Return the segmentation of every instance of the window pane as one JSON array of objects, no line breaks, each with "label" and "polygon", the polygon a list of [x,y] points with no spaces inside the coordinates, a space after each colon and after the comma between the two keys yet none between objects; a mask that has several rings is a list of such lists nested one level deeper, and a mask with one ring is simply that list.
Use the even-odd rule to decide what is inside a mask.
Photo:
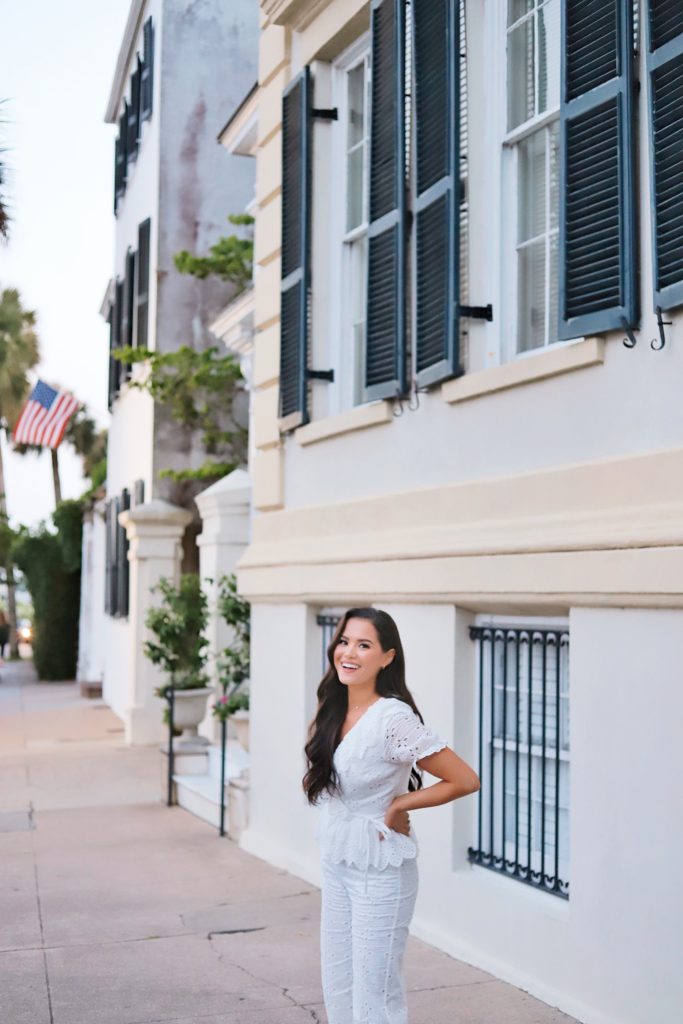
[{"label": "window pane", "polygon": [[354,367],[353,401],[358,404],[362,399],[362,377],[364,365],[364,347],[365,331],[367,239],[364,235],[349,245],[350,291],[350,299],[351,343],[354,351],[343,357]]},{"label": "window pane", "polygon": [[520,249],[518,253],[518,351],[523,352],[543,346],[545,339],[545,239]]},{"label": "window pane", "polygon": [[542,112],[560,105],[560,5],[559,0],[549,0],[538,12],[538,32],[539,78],[538,86],[539,96],[538,111]]},{"label": "window pane", "polygon": [[544,233],[546,229],[546,189],[545,156],[546,132],[542,129],[520,143],[518,149],[518,241],[524,241]]},{"label": "window pane", "polygon": [[508,64],[508,127],[511,130],[534,115],[534,83],[535,75],[533,29],[533,18],[529,18],[508,34],[507,52]]},{"label": "window pane", "polygon": [[346,229],[350,230],[363,223],[363,195],[364,173],[364,155],[365,149],[362,144],[348,155],[347,166],[347,208]]},{"label": "window pane", "polygon": [[533,9],[534,5],[534,0],[508,0],[508,25],[512,24],[529,11]]},{"label": "window pane", "polygon": [[558,340],[559,331],[558,274],[558,237],[555,233],[549,240],[549,273],[550,277],[549,284],[549,313],[548,340],[551,342]]},{"label": "window pane", "polygon": [[550,194],[549,211],[550,229],[557,228],[559,221],[559,160],[560,156],[559,145],[559,121],[555,121],[548,129],[549,135],[549,184]]},{"label": "window pane", "polygon": [[348,127],[347,148],[351,148],[363,139],[364,135],[365,63],[361,63],[350,71],[348,75]]}]

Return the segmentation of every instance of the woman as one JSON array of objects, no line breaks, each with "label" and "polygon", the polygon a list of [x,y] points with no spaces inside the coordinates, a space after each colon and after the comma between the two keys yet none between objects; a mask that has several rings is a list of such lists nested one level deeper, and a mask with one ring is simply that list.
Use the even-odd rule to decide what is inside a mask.
[{"label": "woman", "polygon": [[[310,804],[323,804],[318,831],[322,868],[321,969],[324,999],[329,1024],[404,1024],[408,1021],[402,968],[403,954],[417,894],[417,844],[408,812],[448,802],[479,790],[478,775],[426,726],[406,685],[404,655],[396,624],[386,612],[371,608],[354,608],[345,612],[328,650],[329,669],[318,687],[318,708],[305,749],[308,767],[302,783]],[[424,789],[415,765],[442,780]]]}]

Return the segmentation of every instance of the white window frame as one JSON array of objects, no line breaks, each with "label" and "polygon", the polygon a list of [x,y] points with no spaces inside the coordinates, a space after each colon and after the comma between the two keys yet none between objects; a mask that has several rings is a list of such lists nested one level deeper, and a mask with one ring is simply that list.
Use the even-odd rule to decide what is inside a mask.
[{"label": "white window frame", "polygon": [[[574,344],[583,339],[564,341],[553,339],[549,330],[544,344],[524,351],[518,349],[518,214],[518,165],[519,143],[541,129],[547,128],[560,117],[560,104],[534,116],[514,129],[508,130],[508,90],[507,57],[508,28],[506,0],[494,4],[487,28],[491,54],[496,54],[496,62],[501,71],[498,82],[498,99],[493,136],[497,138],[497,159],[491,162],[495,170],[486,186],[500,197],[500,216],[498,220],[497,250],[499,262],[498,281],[498,309],[501,313],[496,317],[498,344],[493,350],[487,345],[486,366],[510,363],[522,359],[531,358],[554,347]],[[549,224],[549,164],[546,159],[546,224]],[[546,295],[549,295],[549,248],[546,244]]]},{"label": "white window frame", "polygon": [[328,322],[329,365],[334,368],[335,380],[329,387],[327,415],[331,415],[363,405],[361,389],[363,366],[356,352],[349,360],[349,347],[353,339],[350,303],[346,302],[351,275],[349,243],[367,234],[368,226],[367,214],[368,188],[367,161],[364,184],[366,209],[363,223],[351,231],[346,230],[347,198],[347,150],[348,74],[364,60],[367,64],[365,126],[366,146],[369,141],[370,59],[370,33],[366,32],[339,56],[332,66],[332,104],[338,111],[338,120],[333,123],[331,201],[329,213],[329,245],[327,267],[330,297]]}]

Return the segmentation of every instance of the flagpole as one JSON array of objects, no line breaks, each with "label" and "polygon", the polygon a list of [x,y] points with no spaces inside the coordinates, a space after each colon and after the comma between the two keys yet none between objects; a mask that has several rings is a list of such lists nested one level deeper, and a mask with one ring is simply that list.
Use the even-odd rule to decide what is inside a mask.
[{"label": "flagpole", "polygon": [[58,448],[51,448],[51,456],[55,501],[56,508],[62,501],[58,457]]}]

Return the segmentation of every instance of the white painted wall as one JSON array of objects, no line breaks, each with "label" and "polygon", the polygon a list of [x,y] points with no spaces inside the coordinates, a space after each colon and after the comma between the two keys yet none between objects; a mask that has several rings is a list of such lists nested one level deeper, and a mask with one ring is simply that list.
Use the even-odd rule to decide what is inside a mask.
[{"label": "white painted wall", "polygon": [[[677,880],[683,829],[678,731],[683,715],[683,687],[672,685],[683,661],[683,611],[611,610],[587,608],[571,612],[571,895],[568,903],[468,863],[466,850],[476,838],[476,798],[415,813],[413,822],[420,846],[420,889],[412,932],[453,954],[509,980],[590,1024],[675,1024],[683,1002],[683,985],[679,968],[683,913],[683,892]],[[251,825],[242,842],[247,849],[313,882],[320,883],[314,834],[317,811],[308,807],[302,795],[303,747],[320,675],[320,639],[314,611],[301,604],[257,605],[253,607],[252,740]],[[398,623],[406,654],[409,684],[424,717],[462,756],[476,765],[477,689],[474,646],[466,631],[474,616],[447,605],[386,605]]]},{"label": "white painted wall", "polygon": [[83,527],[80,616],[79,621],[79,647],[77,671],[77,679],[84,681],[101,681],[104,673],[104,651],[103,647],[105,625],[104,602],[105,574],[105,532],[101,504],[99,502],[92,511],[85,517]]}]

